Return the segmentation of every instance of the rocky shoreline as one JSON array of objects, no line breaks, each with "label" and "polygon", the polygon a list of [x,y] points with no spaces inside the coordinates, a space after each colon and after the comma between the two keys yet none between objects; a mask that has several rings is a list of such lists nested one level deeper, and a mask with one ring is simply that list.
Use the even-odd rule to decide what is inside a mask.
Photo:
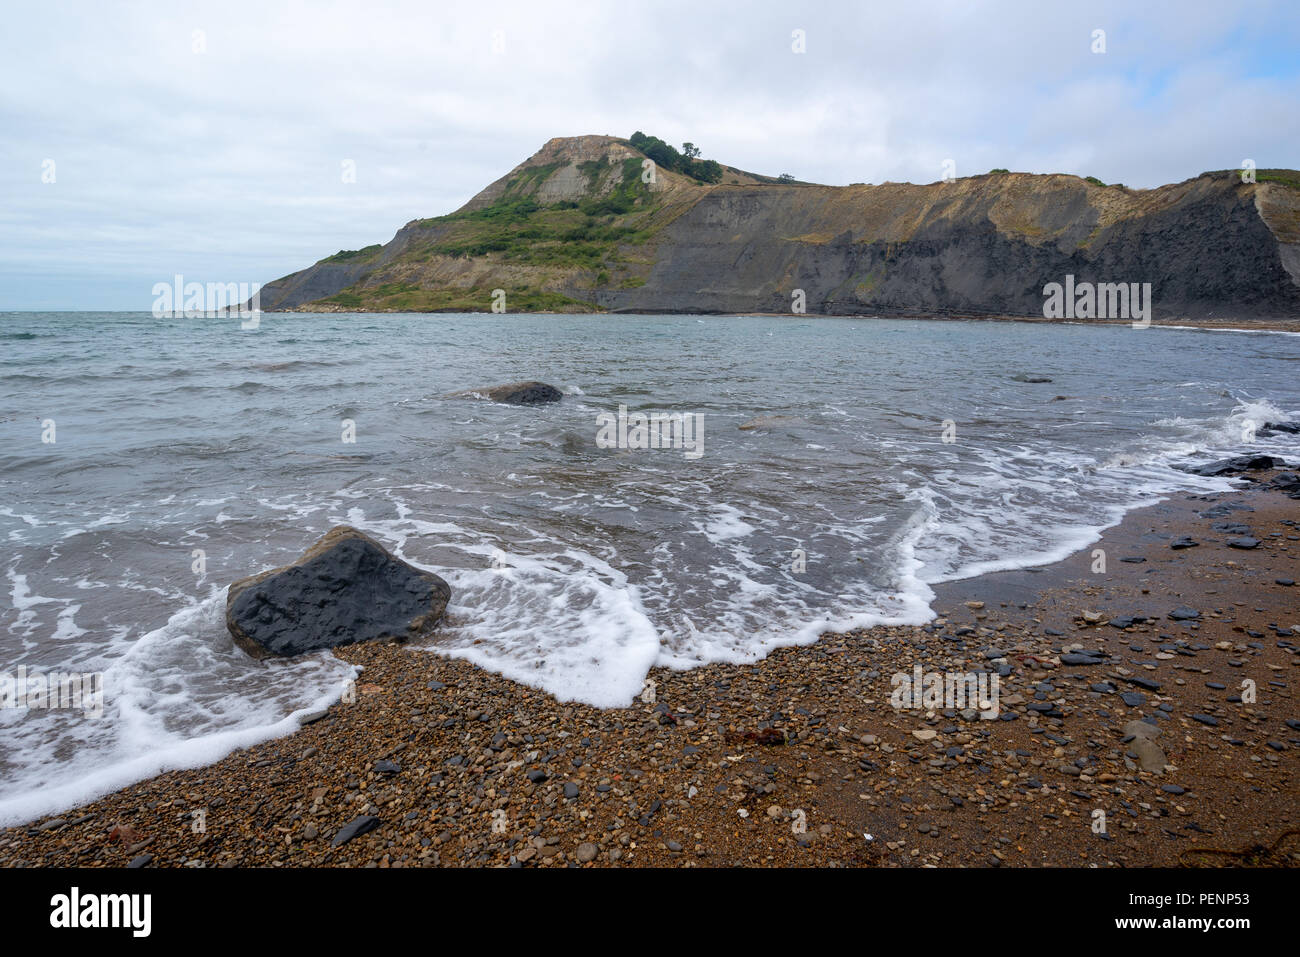
[{"label": "rocky shoreline", "polygon": [[[0,866],[213,867],[248,866],[1211,866],[1300,864],[1297,764],[1300,718],[1293,687],[1300,633],[1295,576],[1300,539],[1297,502],[1267,485],[1267,472],[1251,487],[1215,496],[1183,496],[1131,514],[1091,547],[1053,566],[987,575],[938,588],[936,620],[923,627],[885,627],[824,636],[813,646],[780,649],[755,664],[652,671],[653,688],[630,708],[601,710],[555,698],[409,643],[351,644],[332,653],[363,668],[354,693],[289,736],[233,753],[210,767],[165,773],[53,818],[0,831]],[[915,673],[981,673],[999,678],[998,717],[987,721],[973,709],[893,707],[893,675]]]}]

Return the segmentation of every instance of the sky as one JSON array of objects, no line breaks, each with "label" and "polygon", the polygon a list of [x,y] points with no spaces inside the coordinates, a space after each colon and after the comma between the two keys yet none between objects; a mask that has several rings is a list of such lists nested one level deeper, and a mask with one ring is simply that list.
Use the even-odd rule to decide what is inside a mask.
[{"label": "sky", "polygon": [[676,144],[692,140],[706,157],[750,171],[830,184],[938,181],[950,160],[958,177],[990,171],[1068,172],[1145,189],[1253,160],[1258,168],[1300,167],[1300,2],[905,2],[872,0],[747,2],[442,2],[62,2],[7,5],[0,45],[0,310],[149,310],[157,282],[268,282],[338,251],[387,241],[406,221],[450,212],[556,136],[645,132]]}]

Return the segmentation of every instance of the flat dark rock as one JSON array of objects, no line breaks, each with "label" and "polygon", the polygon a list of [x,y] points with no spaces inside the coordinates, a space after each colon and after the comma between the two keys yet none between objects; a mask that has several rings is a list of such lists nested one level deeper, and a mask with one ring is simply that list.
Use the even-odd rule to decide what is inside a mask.
[{"label": "flat dark rock", "polygon": [[1266,487],[1287,492],[1294,498],[1296,493],[1300,491],[1300,476],[1293,472],[1280,472],[1274,478]]},{"label": "flat dark rock", "polygon": [[1236,474],[1247,471],[1267,469],[1284,466],[1286,461],[1267,455],[1242,455],[1209,463],[1198,467],[1187,467],[1183,469],[1193,474],[1212,477]]},{"label": "flat dark rock", "polygon": [[1107,623],[1112,627],[1120,629],[1128,628],[1134,624],[1139,624],[1144,623],[1148,620],[1145,616],[1137,615],[1132,616],[1119,616],[1111,618]]},{"label": "flat dark rock", "polygon": [[530,380],[452,393],[450,397],[464,397],[483,396],[495,402],[514,405],[534,405],[560,402],[564,395],[558,388],[539,381]]},{"label": "flat dark rock", "polygon": [[370,831],[379,825],[380,821],[378,817],[369,815],[361,815],[342,827],[335,835],[331,842],[331,847],[339,847],[353,839]]},{"label": "flat dark rock", "polygon": [[1160,683],[1151,679],[1139,676],[1132,676],[1124,679],[1128,683],[1132,684],[1150,691],[1156,691],[1161,687]]},{"label": "flat dark rock", "polygon": [[1098,656],[1081,653],[1068,653],[1060,655],[1060,660],[1063,665],[1083,666],[1090,665],[1099,665],[1104,663],[1104,659]]},{"label": "flat dark rock", "polygon": [[1193,547],[1197,547],[1199,543],[1187,536],[1182,536],[1171,541],[1170,548],[1174,550],[1179,550]]},{"label": "flat dark rock", "polygon": [[1253,507],[1234,501],[1227,501],[1214,506],[1199,513],[1203,518],[1218,518],[1225,517],[1236,511],[1254,511]]},{"label": "flat dark rock", "polygon": [[226,623],[234,642],[254,657],[293,656],[320,649],[385,638],[405,639],[427,633],[443,614],[450,596],[450,586],[437,575],[417,569],[393,556],[371,538],[348,526],[335,526],[294,563],[237,581],[228,589]]},{"label": "flat dark rock", "polygon": [[1191,620],[1199,618],[1199,612],[1195,609],[1185,606],[1181,606],[1172,610],[1168,615],[1171,620]]},{"label": "flat dark rock", "polygon": [[1226,545],[1231,548],[1247,550],[1257,548],[1261,541],[1252,537],[1247,536],[1227,540]]}]

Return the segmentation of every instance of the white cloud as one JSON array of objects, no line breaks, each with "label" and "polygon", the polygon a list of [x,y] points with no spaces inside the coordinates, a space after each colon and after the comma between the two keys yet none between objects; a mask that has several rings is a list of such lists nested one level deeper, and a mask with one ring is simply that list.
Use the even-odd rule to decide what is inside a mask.
[{"label": "white cloud", "polygon": [[[192,5],[26,5],[7,11],[0,69],[0,307],[148,308],[152,283],[178,272],[207,281],[267,281],[338,250],[386,240],[409,219],[449,212],[557,134],[649,132],[674,142],[694,140],[707,156],[749,170],[832,183],[935,180],[948,157],[962,176],[998,166],[1038,172],[1072,172],[1147,188],[1253,159],[1262,167],[1299,165],[1300,11],[1291,3],[1044,4],[1036,2],[891,4],[762,2],[720,5],[662,0],[653,4],[492,2],[467,5],[357,2],[272,4],[233,0]],[[1107,32],[1107,53],[1089,52],[1096,27]],[[46,157],[57,162],[56,184],[39,180]],[[790,51],[793,29],[806,31],[807,53]],[[357,183],[341,182],[340,163],[355,160]],[[203,30],[207,52],[193,53],[193,31]],[[493,53],[493,32],[504,34],[505,54]]]}]

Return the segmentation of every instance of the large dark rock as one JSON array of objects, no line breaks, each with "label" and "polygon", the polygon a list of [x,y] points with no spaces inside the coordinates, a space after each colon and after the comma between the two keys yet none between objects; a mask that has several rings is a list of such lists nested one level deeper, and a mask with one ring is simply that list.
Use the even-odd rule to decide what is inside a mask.
[{"label": "large dark rock", "polygon": [[515,405],[533,405],[559,402],[564,395],[558,388],[539,381],[523,381],[495,386],[452,393],[452,397],[482,396],[496,402]]},{"label": "large dark rock", "polygon": [[1286,461],[1267,455],[1244,455],[1208,463],[1198,467],[1189,467],[1184,470],[1193,474],[1212,477],[1237,474],[1242,472],[1275,468],[1284,466]]},{"label": "large dark rock", "polygon": [[1279,433],[1300,434],[1300,422],[1279,422],[1277,423],[1267,423],[1260,427],[1257,434],[1262,435],[1267,435]]},{"label": "large dark rock", "polygon": [[1300,497],[1300,475],[1290,471],[1278,473],[1266,487],[1286,492],[1292,498]]},{"label": "large dark rock", "polygon": [[228,588],[226,622],[234,642],[254,657],[287,656],[369,640],[414,637],[427,633],[443,614],[450,596],[449,585],[437,575],[417,569],[390,554],[377,542],[350,526],[335,526],[293,563],[237,581]]}]

